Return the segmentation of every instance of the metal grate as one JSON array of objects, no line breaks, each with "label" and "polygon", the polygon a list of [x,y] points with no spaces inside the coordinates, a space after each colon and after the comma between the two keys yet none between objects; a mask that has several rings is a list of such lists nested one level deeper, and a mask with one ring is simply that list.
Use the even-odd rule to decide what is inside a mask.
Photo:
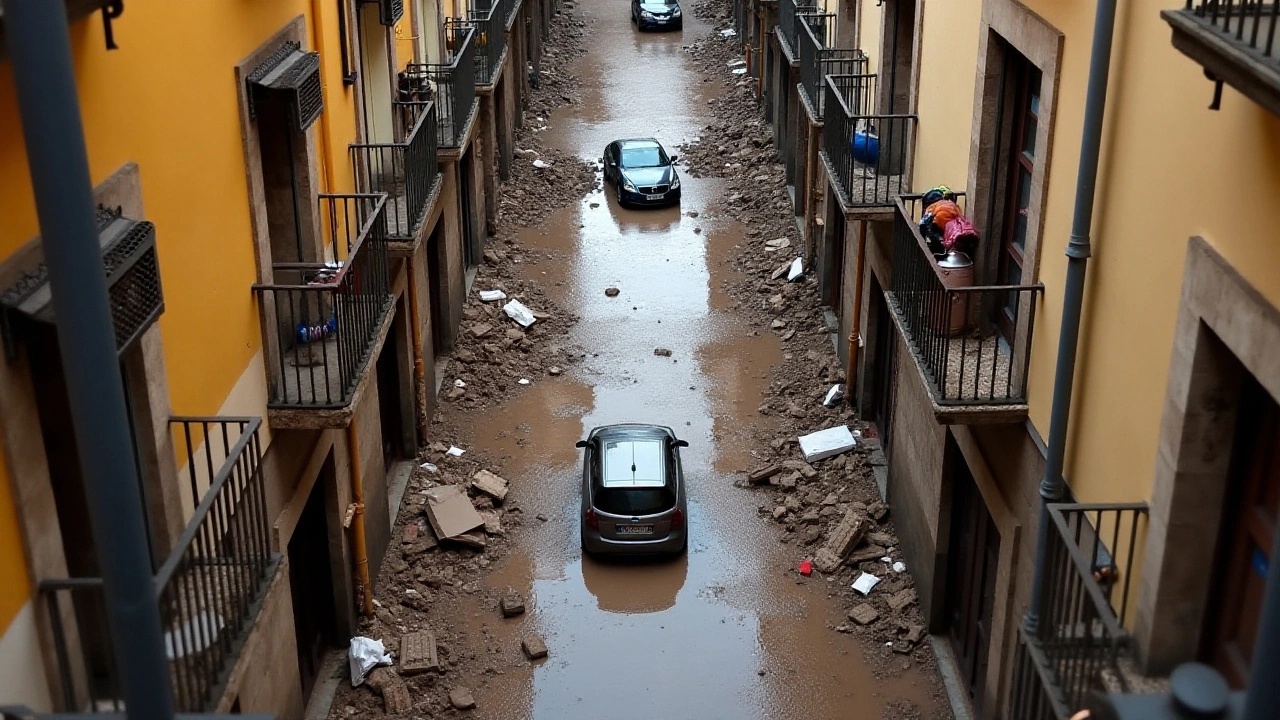
[{"label": "metal grate", "polygon": [[254,69],[247,80],[250,86],[250,117],[256,117],[257,104],[267,102],[281,102],[286,103],[294,128],[305,131],[318,118],[323,110],[323,98],[320,74],[319,53],[301,51],[298,42],[285,43]]},{"label": "metal grate", "polygon": [[362,0],[365,2],[376,2],[379,7],[379,20],[380,24],[390,27],[395,25],[403,16],[404,12],[404,5],[403,0]]},{"label": "metal grate", "polygon": [[[149,222],[132,220],[123,216],[119,208],[111,209],[99,207],[96,214],[104,273],[107,281],[117,352],[124,352],[165,310],[156,249],[155,226]],[[42,262],[0,295],[6,356],[11,361],[17,358],[16,329],[23,321],[50,323],[56,322],[52,302],[52,289],[48,282],[47,266]]]}]

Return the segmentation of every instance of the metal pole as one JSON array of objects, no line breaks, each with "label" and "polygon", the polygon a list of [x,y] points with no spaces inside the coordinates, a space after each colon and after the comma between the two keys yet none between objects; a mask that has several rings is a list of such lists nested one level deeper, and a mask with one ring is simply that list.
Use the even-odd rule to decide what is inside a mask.
[{"label": "metal pole", "polygon": [[1068,260],[1064,291],[1064,304],[1056,365],[1045,473],[1040,484],[1041,505],[1032,596],[1024,624],[1029,632],[1037,631],[1046,576],[1045,557],[1050,529],[1048,504],[1059,500],[1063,493],[1063,469],[1088,258],[1091,254],[1090,235],[1094,203],[1115,20],[1116,0],[1098,0],[1090,61],[1072,229],[1066,252]]},{"label": "metal pole", "polygon": [[108,619],[129,719],[172,720],[172,697],[140,495],[95,218],[90,175],[76,90],[65,4],[48,0],[4,0],[4,21],[56,318],[58,335],[88,504],[104,582]]}]

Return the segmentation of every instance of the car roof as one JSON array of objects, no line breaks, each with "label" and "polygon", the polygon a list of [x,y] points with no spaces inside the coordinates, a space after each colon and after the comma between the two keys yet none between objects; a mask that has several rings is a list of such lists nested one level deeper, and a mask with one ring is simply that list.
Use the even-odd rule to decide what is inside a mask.
[{"label": "car roof", "polygon": [[655,139],[651,138],[634,138],[616,141],[622,149],[648,147],[661,147],[660,143]]},{"label": "car roof", "polygon": [[607,488],[652,488],[663,487],[666,483],[665,443],[659,435],[624,435],[619,437],[606,437],[603,441],[603,466],[602,485]]}]

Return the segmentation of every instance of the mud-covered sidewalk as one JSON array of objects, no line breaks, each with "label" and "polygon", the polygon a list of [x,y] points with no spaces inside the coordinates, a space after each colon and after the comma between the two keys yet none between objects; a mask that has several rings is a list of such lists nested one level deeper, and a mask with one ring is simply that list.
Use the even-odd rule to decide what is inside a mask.
[{"label": "mud-covered sidewalk", "polygon": [[[356,689],[344,680],[331,707],[330,717],[689,718],[951,718],[896,537],[892,509],[879,501],[871,464],[882,461],[874,439],[845,403],[823,401],[845,379],[810,276],[786,279],[800,244],[777,156],[748,81],[733,73],[736,43],[720,32],[730,26],[727,1],[711,0],[687,6],[683,34],[638,34],[616,1],[565,2],[556,16],[502,201],[498,226],[469,295],[457,347],[444,367],[439,411],[406,492],[376,589],[376,613],[361,622],[360,634],[383,641],[396,659]],[[689,554],[663,563],[615,563],[583,558],[578,548],[580,457],[572,445],[592,427],[615,422],[653,422],[670,426],[691,443],[684,456],[691,505]],[[618,208],[595,163],[606,142],[628,136],[655,136],[680,157],[685,194],[678,209],[639,211]],[[430,504],[459,487],[483,523],[464,535],[440,540]],[[812,463],[804,463],[796,438],[841,424],[860,434],[855,450]],[[501,309],[514,298],[532,310],[537,321],[523,328]],[[850,587],[864,572],[881,580],[865,597]],[[798,572],[805,559],[819,561],[811,576]],[[484,302],[480,291],[501,291],[502,299]]]}]

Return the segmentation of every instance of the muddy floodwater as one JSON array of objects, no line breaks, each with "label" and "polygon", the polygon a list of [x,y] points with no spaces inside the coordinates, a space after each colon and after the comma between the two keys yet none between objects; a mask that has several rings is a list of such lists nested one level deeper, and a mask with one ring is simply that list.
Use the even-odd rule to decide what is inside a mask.
[{"label": "muddy floodwater", "polygon": [[[529,613],[518,622],[505,622],[488,607],[461,607],[456,622],[481,645],[509,647],[529,630],[541,634],[551,657],[524,669],[493,674],[475,690],[478,718],[655,720],[659,718],[881,718],[892,700],[911,700],[927,718],[943,713],[932,693],[933,681],[900,657],[894,673],[877,673],[864,659],[858,641],[831,628],[842,621],[827,579],[798,577],[796,548],[778,543],[778,530],[756,512],[759,498],[732,483],[755,462],[743,428],[764,420],[755,413],[783,347],[773,334],[752,332],[734,312],[720,285],[733,271],[728,259],[745,229],[720,214],[721,181],[683,177],[683,201],[677,209],[627,210],[617,207],[610,185],[522,233],[521,243],[544,252],[522,270],[580,316],[569,340],[587,350],[587,358],[564,376],[542,380],[512,395],[501,408],[460,414],[457,421],[470,446],[504,460],[503,471],[526,518],[515,547],[488,573],[488,586],[525,588]],[[679,144],[695,139],[708,121],[708,101],[721,83],[704,83],[681,46],[712,30],[686,9],[683,32],[639,33],[631,23],[626,0],[583,0],[573,11],[588,22],[588,52],[573,68],[583,81],[580,101],[534,122],[553,146],[588,160],[598,159],[608,141],[626,137],[656,137],[675,155]],[[622,421],[666,424],[690,443],[683,456],[689,491],[691,535],[687,555],[671,561],[617,563],[584,559],[578,546],[581,457],[573,445],[593,427]],[[618,297],[605,297],[607,287],[618,287]]]}]

